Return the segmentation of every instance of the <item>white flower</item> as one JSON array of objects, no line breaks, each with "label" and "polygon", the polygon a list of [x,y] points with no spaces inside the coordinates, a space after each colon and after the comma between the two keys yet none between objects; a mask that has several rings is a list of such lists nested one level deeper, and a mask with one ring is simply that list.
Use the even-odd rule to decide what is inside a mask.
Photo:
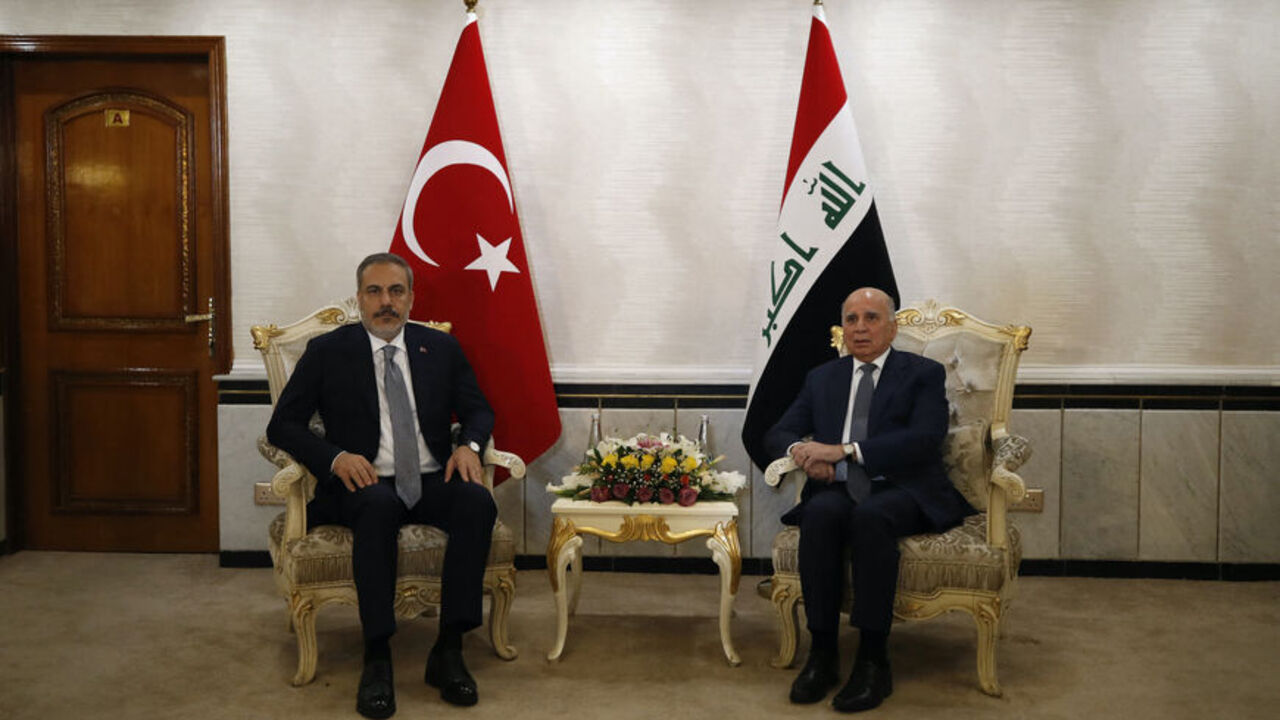
[{"label": "white flower", "polygon": [[712,470],[704,477],[703,486],[714,492],[729,494],[735,494],[744,487],[746,479],[744,475],[735,471],[724,472]]},{"label": "white flower", "polygon": [[548,492],[555,493],[570,489],[577,489],[590,486],[594,480],[594,476],[575,473],[562,477],[560,486],[554,486],[549,484],[545,487]]}]

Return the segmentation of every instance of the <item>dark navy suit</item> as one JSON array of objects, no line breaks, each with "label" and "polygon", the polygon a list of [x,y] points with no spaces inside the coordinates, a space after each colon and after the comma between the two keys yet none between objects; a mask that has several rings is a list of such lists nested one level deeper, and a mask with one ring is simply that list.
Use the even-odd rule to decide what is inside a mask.
[{"label": "dark navy suit", "polygon": [[[843,592],[844,552],[849,547],[853,562],[854,609],[850,622],[859,628],[888,633],[899,562],[898,537],[951,528],[974,510],[950,483],[941,459],[941,445],[948,428],[948,407],[945,395],[945,370],[939,363],[909,352],[890,350],[873,393],[866,439],[859,443],[867,474],[873,479],[871,496],[856,506],[841,483],[807,482],[801,503],[783,516],[783,522],[801,527],[799,563],[809,629],[813,632],[835,632]],[[776,457],[784,456],[789,446],[809,435],[818,443],[841,444],[855,360],[846,356],[812,369],[795,401],[765,437],[766,448]]]},{"label": "dark navy suit", "polygon": [[[395,628],[393,604],[399,526],[409,521],[435,525],[450,534],[443,566],[441,627],[465,631],[482,624],[482,580],[497,509],[487,488],[455,478],[446,484],[441,471],[422,475],[422,498],[410,511],[395,492],[394,478],[382,478],[378,484],[351,492],[329,470],[340,451],[360,454],[372,463],[379,448],[380,418],[374,358],[367,330],[361,324],[345,325],[310,341],[280,396],[267,429],[268,441],[296,457],[318,480],[314,498],[308,505],[308,526],[331,523],[347,525],[354,533],[353,566],[365,638],[390,637]],[[486,445],[495,418],[455,337],[409,322],[403,329],[417,415],[423,439],[434,458],[443,466],[452,453],[450,425],[455,414],[461,426],[458,442]],[[324,437],[313,434],[307,425],[317,411],[325,427]]]}]

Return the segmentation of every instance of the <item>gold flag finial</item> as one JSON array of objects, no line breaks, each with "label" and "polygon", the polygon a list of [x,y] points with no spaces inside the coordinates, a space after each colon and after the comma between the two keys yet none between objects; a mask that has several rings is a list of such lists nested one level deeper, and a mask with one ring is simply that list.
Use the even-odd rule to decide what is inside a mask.
[{"label": "gold flag finial", "polygon": [[478,3],[479,0],[463,0],[466,7],[466,12],[470,13],[474,12],[475,7]]},{"label": "gold flag finial", "polygon": [[813,4],[816,6],[822,6],[823,4],[822,0],[814,0]]}]

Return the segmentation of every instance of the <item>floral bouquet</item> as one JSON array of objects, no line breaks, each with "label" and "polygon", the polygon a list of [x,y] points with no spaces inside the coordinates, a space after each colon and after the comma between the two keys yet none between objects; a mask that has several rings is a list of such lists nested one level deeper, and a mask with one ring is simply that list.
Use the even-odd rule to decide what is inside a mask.
[{"label": "floral bouquet", "polygon": [[723,472],[713,468],[724,456],[708,461],[699,444],[682,436],[673,439],[667,432],[657,435],[640,434],[628,439],[606,438],[589,451],[585,461],[575,469],[574,473],[564,477],[560,486],[548,486],[546,490],[562,497],[603,502],[615,499],[629,504],[648,503],[691,505],[700,500],[730,500],[745,485],[745,477],[739,472]]}]

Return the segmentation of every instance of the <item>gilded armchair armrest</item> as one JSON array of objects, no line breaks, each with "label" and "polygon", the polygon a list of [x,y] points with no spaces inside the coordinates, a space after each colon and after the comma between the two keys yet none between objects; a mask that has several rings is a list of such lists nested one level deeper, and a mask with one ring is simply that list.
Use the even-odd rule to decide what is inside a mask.
[{"label": "gilded armchair armrest", "polygon": [[808,478],[792,457],[788,455],[773,461],[766,469],[765,482],[772,487],[778,488],[788,477],[794,478],[794,483],[796,487],[796,503],[800,502],[805,484]]},{"label": "gilded armchair armrest", "polygon": [[1009,502],[1017,502],[1026,495],[1026,484],[1015,471],[1019,468],[1030,458],[1032,451],[1029,441],[1023,436],[1008,434],[1002,430],[997,433],[993,432],[993,443],[994,454],[991,478],[991,482],[1003,489]]},{"label": "gilded armchair armrest", "polygon": [[799,469],[794,459],[788,455],[775,460],[768,465],[765,472],[765,480],[766,484],[772,487],[778,487],[785,478],[786,474],[795,471]]},{"label": "gilded armchair armrest", "polygon": [[315,479],[301,464],[293,460],[284,451],[279,451],[290,462],[275,473],[271,481],[272,492],[286,500],[285,523],[283,541],[285,545],[304,536],[307,530],[306,511],[307,499],[314,493]]},{"label": "gilded armchair armrest", "polygon": [[295,462],[293,458],[286,452],[270,443],[265,435],[260,435],[257,441],[257,447],[262,457],[276,466],[282,469]]},{"label": "gilded armchair armrest", "polygon": [[483,465],[501,467],[508,470],[512,478],[523,478],[526,473],[526,466],[523,460],[516,454],[495,449],[490,442],[485,451],[482,459]]}]

